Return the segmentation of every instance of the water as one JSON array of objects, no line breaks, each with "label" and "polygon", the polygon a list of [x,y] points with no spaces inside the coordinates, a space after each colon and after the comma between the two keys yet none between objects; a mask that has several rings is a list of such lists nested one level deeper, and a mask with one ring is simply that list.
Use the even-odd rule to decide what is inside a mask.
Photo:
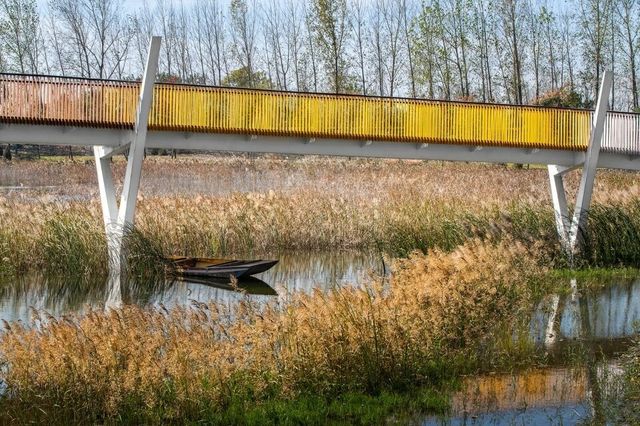
[{"label": "water", "polygon": [[420,423],[424,425],[533,425],[547,424],[568,425],[583,424],[596,417],[606,420],[609,416],[606,402],[617,395],[621,370],[616,361],[604,359],[588,366],[558,367],[531,370],[521,373],[477,376],[464,379],[460,390],[452,395],[451,414],[445,417],[430,416]]},{"label": "water", "polygon": [[[449,416],[443,417],[430,416],[417,421],[426,425],[446,424],[495,425],[578,424],[595,417],[607,418],[602,412],[603,402],[615,388],[620,371],[617,359],[629,346],[640,316],[640,280],[621,279],[598,290],[581,296],[577,290],[577,283],[572,280],[572,291],[564,295],[550,295],[537,306],[530,322],[530,337],[547,352],[550,367],[509,374],[491,374],[464,378],[459,390],[452,395]],[[45,310],[55,316],[124,303],[172,306],[189,304],[193,300],[204,302],[212,300],[226,304],[233,303],[243,297],[266,302],[299,291],[308,292],[314,289],[326,290],[334,286],[357,285],[385,272],[379,254],[343,252],[339,253],[298,253],[281,255],[279,264],[253,281],[240,283],[246,294],[231,289],[227,283],[164,282],[152,286],[133,283],[120,283],[112,280],[100,283],[77,283],[28,277],[0,287],[0,319],[10,321],[28,321],[32,308]],[[573,353],[577,360],[570,359]]]},{"label": "water", "polygon": [[[162,304],[167,307],[187,304],[192,300],[201,302],[216,301],[220,303],[231,303],[245,296],[239,292],[230,290],[230,286],[223,281],[206,284],[194,282],[169,281],[151,285],[147,283],[117,282],[112,279],[105,282],[93,283],[46,279],[36,276],[29,276],[0,286],[0,320],[13,321],[29,321],[32,309],[44,310],[55,316],[76,312],[82,312],[89,308],[100,308],[122,302],[143,305],[155,305]],[[267,301],[277,297],[285,297],[289,293],[299,291],[310,291],[315,288],[327,289],[333,286],[356,285],[374,275],[383,274],[383,265],[379,255],[371,253],[339,252],[335,253],[291,253],[278,256],[279,263],[267,272],[256,276],[259,280],[247,283],[240,281],[240,287],[246,290],[250,298],[257,301]]]},{"label": "water", "polygon": [[616,399],[620,392],[621,369],[618,360],[631,344],[640,314],[638,303],[640,295],[640,280],[620,280],[598,291],[582,295],[578,294],[576,280],[571,280],[572,291],[567,296],[551,295],[539,305],[532,317],[530,332],[533,339],[547,351],[550,367],[509,374],[491,374],[464,378],[460,390],[453,394],[449,415],[444,417],[430,416],[420,422],[424,425],[532,425],[547,424],[568,425],[583,424],[594,419],[596,424],[604,423],[611,415],[609,402]]}]

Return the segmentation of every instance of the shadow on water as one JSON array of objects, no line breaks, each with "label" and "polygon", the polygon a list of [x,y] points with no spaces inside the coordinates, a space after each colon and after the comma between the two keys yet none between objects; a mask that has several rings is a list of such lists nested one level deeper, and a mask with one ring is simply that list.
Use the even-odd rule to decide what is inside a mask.
[{"label": "shadow on water", "polygon": [[209,279],[191,277],[190,278],[178,279],[175,282],[183,282],[188,285],[193,284],[205,285],[223,290],[241,292],[248,295],[273,296],[277,296],[278,294],[275,289],[274,289],[265,282],[255,277],[249,277],[243,278],[234,282],[230,279],[214,278],[207,278]]}]

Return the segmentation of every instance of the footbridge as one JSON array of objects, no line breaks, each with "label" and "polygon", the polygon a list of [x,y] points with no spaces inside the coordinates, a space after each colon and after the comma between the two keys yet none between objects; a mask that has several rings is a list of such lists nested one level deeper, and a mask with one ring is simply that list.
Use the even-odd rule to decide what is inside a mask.
[{"label": "footbridge", "polygon": [[[569,250],[575,249],[589,206],[597,167],[640,171],[640,115],[607,111],[612,79],[610,71],[604,73],[595,111],[589,110],[494,104],[241,89],[179,84],[155,83],[161,38],[152,37],[143,79],[139,82],[28,75],[0,74],[0,143],[93,146],[107,235],[121,235],[122,229],[133,222],[145,148],[154,148],[308,155],[322,155],[499,163],[548,164],[552,197],[560,237]],[[562,175],[576,168],[582,168],[581,184],[571,218],[568,213]],[[128,159],[121,199],[118,206],[109,157],[124,152]],[[113,252],[119,258],[119,236]]]}]

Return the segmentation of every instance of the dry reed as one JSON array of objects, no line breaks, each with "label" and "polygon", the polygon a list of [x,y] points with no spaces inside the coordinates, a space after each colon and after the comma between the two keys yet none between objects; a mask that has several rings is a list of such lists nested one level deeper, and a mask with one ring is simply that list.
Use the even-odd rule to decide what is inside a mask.
[{"label": "dry reed", "polygon": [[436,385],[446,378],[492,363],[497,351],[504,350],[500,336],[525,320],[533,303],[533,285],[543,272],[537,247],[527,248],[516,242],[481,243],[475,239],[450,253],[436,250],[427,255],[416,253],[395,265],[396,273],[389,284],[374,281],[360,288],[346,287],[325,293],[293,294],[284,303],[259,306],[247,300],[231,308],[214,304],[195,303],[190,308],[147,309],[131,306],[105,312],[93,311],[85,316],[72,315],[57,319],[35,311],[32,325],[6,324],[0,343],[1,376],[8,388],[0,403],[5,421],[25,416],[32,420],[91,422],[127,421],[154,422],[195,420],[220,421],[230,409],[276,400],[287,401],[310,393],[331,399],[348,392],[376,393],[386,389],[406,390],[421,385]]},{"label": "dry reed", "polygon": [[[283,250],[354,249],[381,249],[402,257],[415,249],[427,250],[434,247],[451,250],[469,238],[510,235],[521,241],[541,240],[549,244],[548,250],[557,252],[553,216],[548,200],[547,178],[543,169],[519,170],[496,166],[389,160],[346,160],[315,157],[286,159],[276,157],[208,156],[186,156],[177,161],[152,156],[146,160],[137,221],[138,228],[148,241],[165,254],[214,255],[275,254]],[[104,272],[106,255],[92,162],[24,161],[4,164],[0,169],[0,183],[23,188],[6,191],[0,199],[0,212],[3,218],[0,230],[0,274],[13,275],[32,269],[82,276]],[[624,205],[640,193],[640,180],[633,173],[601,172],[595,194],[596,201]],[[627,261],[630,256],[598,250],[597,264]],[[124,162],[118,158],[113,165],[117,180],[121,178]],[[576,176],[567,176],[569,190],[577,185]],[[139,253],[133,257],[140,259],[149,257]]]},{"label": "dry reed", "polygon": [[[436,201],[461,202],[473,207],[517,202],[549,204],[548,172],[544,168],[518,169],[493,165],[373,159],[349,159],[314,157],[230,156],[190,155],[180,157],[176,160],[151,156],[145,160],[141,190],[145,197],[184,196],[185,193],[206,196],[225,196],[237,192],[292,192],[317,191],[328,192],[348,200],[357,198],[384,203],[404,198],[425,199]],[[9,198],[54,201],[53,196],[69,200],[97,199],[97,187],[93,162],[88,160],[83,162],[61,161],[17,161],[0,165],[0,188],[7,186],[15,189],[4,189],[3,194]],[[598,174],[594,196],[597,203],[617,202],[623,199],[640,196],[640,178],[637,173],[602,170]],[[119,156],[112,164],[118,187],[121,183],[125,163]],[[579,182],[579,174],[570,173],[567,177],[568,192],[574,192]]]}]

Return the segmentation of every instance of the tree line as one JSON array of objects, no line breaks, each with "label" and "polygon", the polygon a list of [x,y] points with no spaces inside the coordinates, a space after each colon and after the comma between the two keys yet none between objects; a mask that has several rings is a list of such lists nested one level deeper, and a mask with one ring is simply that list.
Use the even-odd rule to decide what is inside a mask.
[{"label": "tree line", "polygon": [[49,0],[44,4],[33,0],[0,0],[0,70],[5,72],[49,74],[111,79],[137,79],[141,76],[151,33],[163,36],[159,77],[163,81],[272,89],[493,102],[559,104],[571,106],[591,106],[604,70],[614,70],[613,108],[640,111],[638,64],[640,57],[640,0],[569,0],[562,2],[538,0],[195,0],[191,2],[151,0],[138,10],[126,6],[125,0]]}]

